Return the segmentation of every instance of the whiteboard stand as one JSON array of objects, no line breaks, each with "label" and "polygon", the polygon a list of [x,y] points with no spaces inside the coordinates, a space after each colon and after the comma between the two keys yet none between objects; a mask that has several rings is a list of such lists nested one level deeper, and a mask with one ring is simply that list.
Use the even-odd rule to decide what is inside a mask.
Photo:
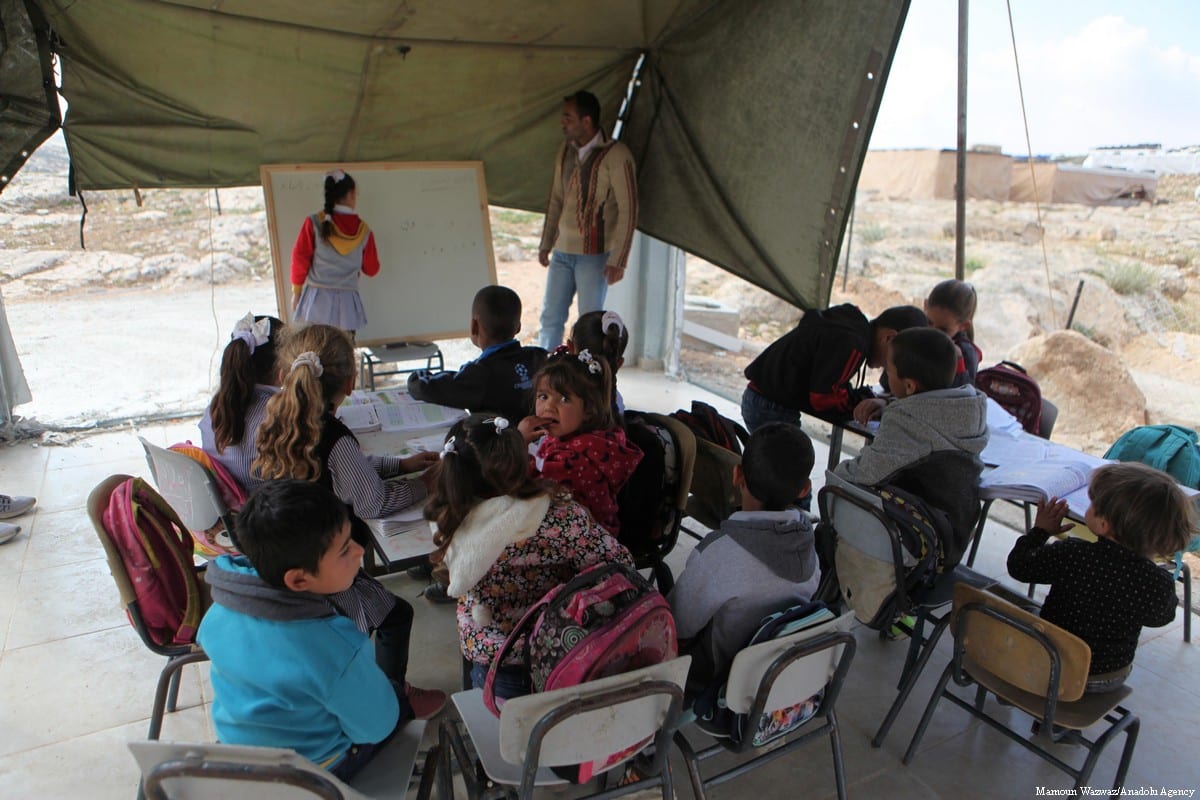
[{"label": "whiteboard stand", "polygon": [[[376,390],[375,377],[382,376],[404,374],[415,372],[421,369],[440,371],[444,369],[444,362],[442,352],[436,344],[428,342],[401,342],[363,349],[360,362],[360,384],[370,391]],[[406,362],[418,361],[425,360],[425,367],[417,366],[400,367],[396,365]]]}]

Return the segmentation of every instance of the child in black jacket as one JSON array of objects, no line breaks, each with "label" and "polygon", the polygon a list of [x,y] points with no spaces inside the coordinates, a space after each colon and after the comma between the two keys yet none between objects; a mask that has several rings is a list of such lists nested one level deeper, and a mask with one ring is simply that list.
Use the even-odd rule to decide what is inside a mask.
[{"label": "child in black jacket", "polygon": [[478,291],[473,301],[470,324],[470,337],[473,344],[483,350],[479,357],[465,364],[457,371],[432,372],[425,370],[416,371],[409,377],[408,388],[412,397],[418,400],[479,412],[492,412],[511,419],[522,419],[531,412],[532,377],[545,361],[546,353],[541,347],[523,346],[515,338],[521,327],[521,300],[515,292],[507,287],[492,285]]}]

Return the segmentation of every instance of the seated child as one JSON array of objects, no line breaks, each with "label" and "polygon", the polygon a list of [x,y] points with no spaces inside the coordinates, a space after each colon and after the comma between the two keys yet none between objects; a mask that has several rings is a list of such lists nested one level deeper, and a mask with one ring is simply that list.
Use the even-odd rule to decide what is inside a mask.
[{"label": "seated child", "polygon": [[617,495],[642,458],[642,451],[627,440],[624,431],[613,417],[611,375],[606,362],[583,349],[577,355],[562,351],[551,355],[535,378],[535,415],[525,417],[518,426],[527,443],[538,442],[533,456],[534,474],[561,484],[612,534],[619,534]]},{"label": "seated child", "polygon": [[470,323],[471,343],[483,350],[479,357],[462,365],[458,372],[444,371],[435,373],[425,370],[414,372],[408,379],[409,394],[418,400],[475,411],[497,413],[515,419],[523,418],[531,407],[532,377],[545,361],[546,353],[541,347],[523,346],[515,338],[521,327],[521,300],[515,292],[507,287],[492,285],[479,290],[473,301]]},{"label": "seated child", "polygon": [[932,527],[940,546],[937,562],[939,572],[956,566],[970,537],[979,512],[978,483],[983,466],[979,455],[987,444],[986,398],[972,386],[952,387],[958,353],[952,341],[941,331],[925,327],[905,330],[891,338],[886,367],[896,400],[883,409],[877,434],[856,458],[839,463],[833,472],[841,478],[866,487],[900,490],[882,492],[886,505],[911,507],[914,497],[925,507],[916,512]]},{"label": "seated child", "polygon": [[690,652],[693,659],[687,683],[694,692],[724,678],[735,657],[768,614],[811,600],[820,579],[812,521],[794,505],[795,499],[810,492],[814,452],[810,438],[796,426],[785,423],[769,423],[758,428],[748,440],[740,466],[734,466],[733,482],[740,490],[743,505],[695,547],[669,596],[683,653]]},{"label": "seated child", "polygon": [[616,418],[620,420],[624,416],[625,405],[616,384],[616,374],[624,362],[623,354],[628,344],[629,336],[628,331],[621,317],[615,311],[593,311],[580,316],[573,327],[567,343],[568,352],[576,354],[582,350],[587,350],[594,355],[602,358],[607,362],[612,376],[613,390],[613,405]]},{"label": "seated child", "polygon": [[[363,550],[352,540],[345,505],[326,488],[307,481],[282,480],[266,484],[250,498],[238,517],[238,537],[244,556],[221,556],[209,563],[206,575],[214,599],[199,628],[198,641],[211,659],[212,713],[217,739],[223,743],[291,748],[345,780],[356,774],[413,712],[400,684],[394,684],[376,663],[371,640],[335,610],[328,597],[348,590],[358,573]],[[423,716],[431,709],[416,710]]]},{"label": "seated child", "polygon": [[[462,654],[472,665],[472,685],[482,688],[489,666],[512,629],[528,609],[548,591],[591,565],[616,562],[633,565],[629,553],[560,487],[529,475],[527,450],[521,434],[504,418],[475,414],[451,427],[424,514],[433,522],[435,550],[432,559],[447,569],[450,595],[458,598],[457,616]],[[510,698],[530,692],[529,675],[521,661],[523,649],[513,648],[511,662],[501,666],[495,686],[497,697]]]},{"label": "seated child", "polygon": [[1039,504],[1034,528],[1017,540],[1006,561],[1010,576],[1019,581],[1046,584],[1050,586],[1040,616],[1080,637],[1090,646],[1092,655],[1087,692],[1102,692],[1119,688],[1130,673],[1142,626],[1161,627],[1173,621],[1178,602],[1171,573],[1155,565],[1150,559],[1166,557],[1186,547],[1195,526],[1188,500],[1170,475],[1137,463],[1114,463],[1099,468],[1093,473],[1088,491],[1091,504],[1084,517],[1088,528],[1098,538],[1094,543],[1075,537],[1047,544],[1048,537],[1071,530],[1071,526],[1062,524],[1068,504],[1056,498]]},{"label": "seated child", "polygon": [[832,420],[849,419],[859,401],[874,396],[870,388],[863,386],[865,367],[878,368],[885,364],[889,342],[899,331],[928,324],[923,312],[914,306],[899,306],[888,309],[870,322],[856,306],[844,304],[827,309],[807,311],[794,329],[773,343],[744,370],[749,383],[742,397],[743,418],[750,433],[766,422],[779,421],[799,425],[801,412]]},{"label": "seated child", "polygon": [[[423,453],[407,458],[368,456],[361,451],[355,437],[333,413],[353,388],[357,369],[349,334],[330,325],[310,324],[287,328],[277,348],[283,376],[281,389],[267,401],[266,415],[257,432],[257,458],[252,466],[262,480],[290,478],[313,481],[331,490],[349,509],[353,539],[365,548],[372,546],[372,535],[362,520],[383,517],[408,507],[424,498],[426,490],[420,479],[382,479],[420,470],[437,461],[437,454]],[[386,657],[391,666],[385,667],[393,679],[401,680],[407,664],[407,643],[413,615],[413,608],[363,572],[354,582],[350,590],[336,595],[332,601],[366,633],[374,630],[381,660]]]},{"label": "seated child", "polygon": [[959,357],[953,386],[973,385],[982,355],[981,350],[974,343],[973,318],[977,304],[976,290],[970,283],[949,278],[935,285],[925,302],[925,310],[930,326],[941,330],[948,335],[959,349]]},{"label": "seated child", "polygon": [[220,383],[199,424],[202,449],[215,461],[220,463],[248,494],[264,482],[252,472],[251,466],[257,455],[255,444],[258,427],[265,416],[267,401],[278,391],[280,376],[276,361],[276,345],[284,326],[282,321],[273,317],[248,314],[235,325],[230,342],[225,348],[220,367]]}]

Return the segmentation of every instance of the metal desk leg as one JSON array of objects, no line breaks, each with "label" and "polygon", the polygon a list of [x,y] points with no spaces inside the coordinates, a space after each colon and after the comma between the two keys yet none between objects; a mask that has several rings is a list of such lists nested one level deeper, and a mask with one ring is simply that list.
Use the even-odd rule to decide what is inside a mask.
[{"label": "metal desk leg", "polygon": [[829,457],[827,467],[830,470],[834,469],[840,461],[840,457],[844,432],[843,428],[835,424],[832,428],[829,443]]}]

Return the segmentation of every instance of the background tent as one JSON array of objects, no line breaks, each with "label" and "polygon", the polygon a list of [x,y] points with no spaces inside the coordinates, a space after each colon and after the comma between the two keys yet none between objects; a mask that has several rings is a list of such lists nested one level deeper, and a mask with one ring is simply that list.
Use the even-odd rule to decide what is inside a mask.
[{"label": "background tent", "polygon": [[[917,149],[913,150],[873,150],[867,153],[858,184],[858,190],[877,192],[884,197],[898,199],[953,199],[956,176],[956,152],[952,150]],[[967,198],[1006,201],[1009,197],[1012,173],[1010,156],[992,152],[970,151],[967,155],[966,168]]]},{"label": "background tent", "polygon": [[1072,164],[1034,160],[1032,176],[1029,160],[1013,161],[1010,201],[1032,202],[1036,199],[1043,203],[1073,203],[1089,205],[1133,205],[1143,201],[1154,201],[1157,179],[1153,174],[1132,172],[1119,169],[1091,169]]},{"label": "background tent", "polygon": [[631,89],[622,135],[638,158],[642,203],[641,230],[709,260],[803,308],[826,305],[853,190],[907,7],[907,0],[579,0],[571,3],[414,0],[402,3],[297,3],[275,0],[0,0],[6,38],[0,68],[8,104],[0,110],[0,158],[12,168],[58,124],[50,56],[58,58],[68,110],[63,125],[71,158],[73,189],[256,184],[261,163],[444,160],[483,160],[492,204],[543,211],[554,149],[561,139],[556,118],[563,95],[587,87],[601,97],[608,129]]}]

